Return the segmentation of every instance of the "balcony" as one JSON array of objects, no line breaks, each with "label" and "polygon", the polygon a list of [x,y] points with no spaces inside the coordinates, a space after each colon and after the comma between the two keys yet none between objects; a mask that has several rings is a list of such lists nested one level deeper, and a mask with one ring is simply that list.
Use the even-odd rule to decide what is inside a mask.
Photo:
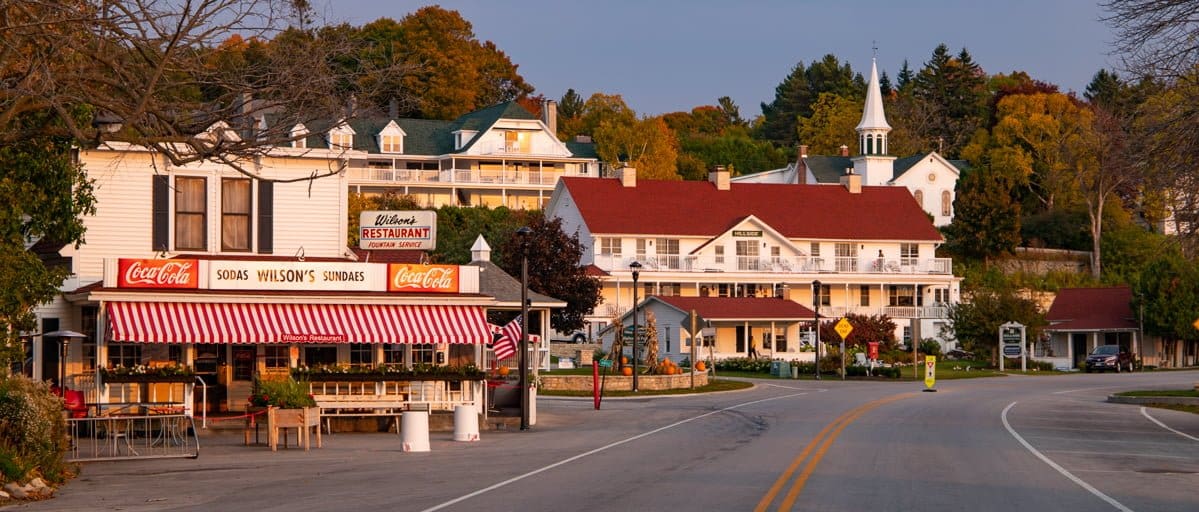
[{"label": "balcony", "polygon": [[837,257],[833,259],[805,257],[755,257],[747,256],[725,257],[719,261],[713,257],[697,257],[673,255],[661,255],[637,257],[605,255],[596,255],[595,264],[606,271],[626,270],[632,261],[637,260],[643,264],[643,271],[772,273],[795,274],[838,274],[871,275],[875,274],[950,275],[952,269],[951,258],[940,258],[890,260],[886,259]]},{"label": "balcony", "polygon": [[527,186],[552,188],[561,177],[589,176],[588,174],[571,171],[549,170],[483,170],[461,169],[435,170],[415,170],[368,167],[350,169],[350,182],[362,184],[385,184],[404,185],[437,183],[441,184],[519,186]]},{"label": "balcony", "polygon": [[841,317],[850,314],[869,316],[883,315],[893,318],[924,318],[943,319],[948,318],[948,308],[942,304],[934,306],[890,306],[866,307],[854,306],[850,307],[836,306],[821,306],[820,315],[822,319]]}]

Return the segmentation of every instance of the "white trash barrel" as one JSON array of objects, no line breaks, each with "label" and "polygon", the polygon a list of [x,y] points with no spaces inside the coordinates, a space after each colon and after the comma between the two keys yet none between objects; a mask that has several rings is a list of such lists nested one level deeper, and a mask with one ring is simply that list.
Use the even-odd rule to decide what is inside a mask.
[{"label": "white trash barrel", "polygon": [[401,417],[402,451],[407,452],[425,452],[430,451],[429,434],[429,412],[425,411],[404,411]]},{"label": "white trash barrel", "polygon": [[479,441],[478,413],[475,407],[471,405],[456,405],[454,411],[454,441]]}]

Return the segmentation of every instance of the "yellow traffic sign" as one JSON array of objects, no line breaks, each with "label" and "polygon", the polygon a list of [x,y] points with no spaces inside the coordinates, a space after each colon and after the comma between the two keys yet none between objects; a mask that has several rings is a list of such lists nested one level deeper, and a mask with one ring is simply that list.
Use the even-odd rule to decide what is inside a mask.
[{"label": "yellow traffic sign", "polygon": [[853,328],[851,324],[847,319],[843,317],[834,327],[835,331],[841,336],[842,340],[846,340],[848,336],[851,332]]},{"label": "yellow traffic sign", "polygon": [[1198,317],[1192,325],[1197,329],[1199,329],[1199,319]]},{"label": "yellow traffic sign", "polygon": [[936,360],[936,356],[929,355],[925,357],[925,377],[924,381],[926,388],[930,389],[934,387],[935,383]]}]

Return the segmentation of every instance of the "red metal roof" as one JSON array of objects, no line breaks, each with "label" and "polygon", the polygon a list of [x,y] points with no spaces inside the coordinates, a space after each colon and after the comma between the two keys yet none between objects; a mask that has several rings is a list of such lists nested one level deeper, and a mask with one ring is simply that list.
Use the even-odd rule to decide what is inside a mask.
[{"label": "red metal roof", "polygon": [[810,309],[792,300],[772,298],[730,297],[692,297],[670,296],[652,296],[654,298],[686,312],[694,310],[702,317],[709,320],[744,320],[765,319],[794,320],[810,320],[815,318],[815,313]]},{"label": "red metal roof", "polygon": [[584,271],[585,275],[592,277],[605,277],[610,275],[608,272],[597,266],[593,264],[590,264],[584,267]]},{"label": "red metal roof", "polygon": [[1106,288],[1069,288],[1060,290],[1046,315],[1050,325],[1046,330],[1061,331],[1136,330],[1138,326],[1131,310],[1132,293],[1130,287],[1110,287]]},{"label": "red metal roof", "polygon": [[862,186],[860,194],[851,194],[844,186],[743,183],[731,183],[729,190],[722,191],[709,181],[676,181],[638,180],[635,187],[623,187],[619,179],[561,178],[562,182],[577,205],[590,232],[594,234],[634,234],[692,236],[715,236],[728,230],[749,215],[753,215],[789,238],[845,240],[912,240],[942,242],[943,238],[906,188],[886,186]]},{"label": "red metal roof", "polygon": [[422,263],[422,258],[426,252],[422,250],[366,250],[358,248],[351,248],[360,262],[389,263],[401,263],[418,264]]}]

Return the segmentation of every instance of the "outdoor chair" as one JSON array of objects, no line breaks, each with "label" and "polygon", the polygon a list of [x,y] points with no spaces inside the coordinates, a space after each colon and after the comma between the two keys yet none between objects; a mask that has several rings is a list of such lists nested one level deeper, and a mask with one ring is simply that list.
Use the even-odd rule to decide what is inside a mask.
[{"label": "outdoor chair", "polygon": [[71,418],[83,418],[87,417],[89,408],[86,404],[84,392],[80,390],[64,389],[64,406]]}]

